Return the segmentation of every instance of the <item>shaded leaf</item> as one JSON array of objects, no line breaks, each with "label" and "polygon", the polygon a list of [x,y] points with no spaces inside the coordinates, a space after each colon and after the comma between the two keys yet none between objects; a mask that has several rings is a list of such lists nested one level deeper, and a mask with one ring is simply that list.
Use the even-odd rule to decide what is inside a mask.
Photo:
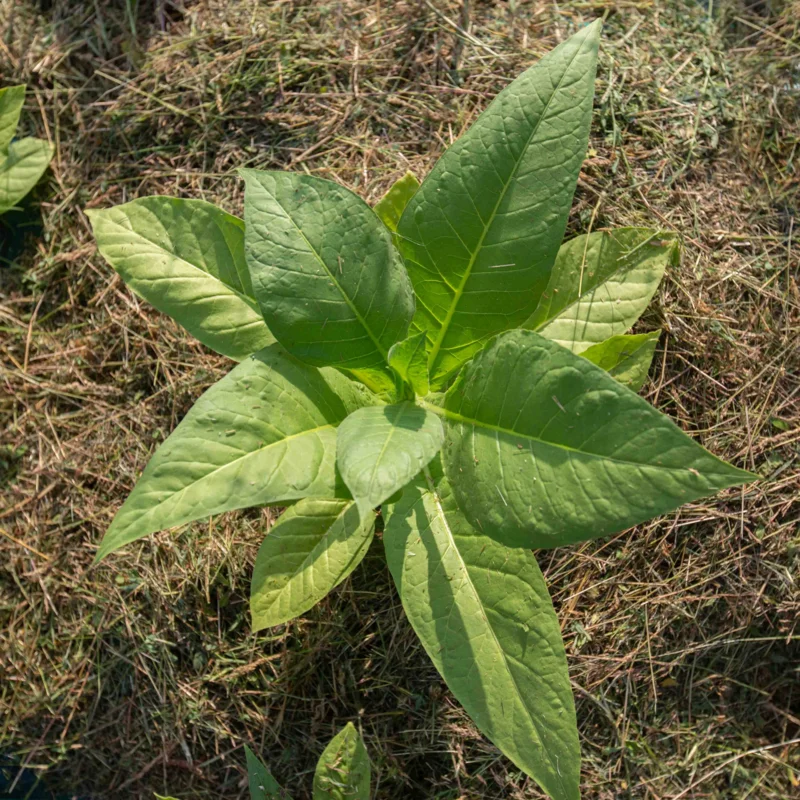
[{"label": "shaded leaf", "polygon": [[34,138],[25,138],[11,143],[6,154],[0,154],[0,215],[16,206],[35,186],[46,170],[55,150],[48,142]]},{"label": "shaded leaf", "polygon": [[0,89],[0,156],[6,153],[9,145],[14,137],[17,129],[21,112],[23,107],[26,90],[24,84]]},{"label": "shaded leaf", "polygon": [[389,364],[402,378],[410,384],[415,393],[420,396],[426,396],[429,391],[428,369],[426,345],[427,339],[425,332],[421,331],[404,340],[393,345],[389,352]]},{"label": "shaded leaf", "polygon": [[368,755],[361,736],[351,722],[331,740],[322,754],[317,765],[313,782],[313,800],[369,800],[370,790],[371,769]]},{"label": "shaded leaf", "polygon": [[438,453],[444,439],[443,425],[436,415],[409,401],[392,405],[360,409],[349,416],[339,427],[337,443],[337,465],[345,483],[364,513],[377,506],[407,484]]},{"label": "shaded leaf", "polygon": [[419,182],[412,172],[408,171],[393,184],[382,198],[375,206],[374,211],[390,231],[395,232],[404,209],[419,187]]},{"label": "shaded leaf", "polygon": [[642,228],[623,228],[579,236],[567,241],[560,249],[546,290],[536,311],[522,327],[536,330],[542,335],[577,353],[630,329],[647,307],[661,280],[668,263],[677,258],[679,243],[673,235]]},{"label": "shaded leaf", "polygon": [[617,532],[721,489],[749,481],[756,477],[716,458],[687,436],[669,419],[595,365],[531,331],[515,331],[500,335],[466,367],[444,400],[447,426],[443,460],[457,500],[471,525],[510,546],[552,547]]},{"label": "shaded leaf", "polygon": [[598,344],[592,346],[581,353],[583,357],[605,370],[618,381],[637,393],[645,383],[660,335],[660,330],[643,334],[629,335],[619,335]]},{"label": "shaded leaf", "polygon": [[282,790],[269,771],[247,745],[245,745],[246,760],[247,766],[249,791],[251,800],[289,800],[289,796]]},{"label": "shaded leaf", "polygon": [[350,390],[348,379],[334,370],[316,370],[291,357],[276,343],[241,363],[204,393],[153,456],[136,485],[108,529],[97,554],[97,560],[120,547],[145,535],[229,510],[288,501],[305,497],[331,497],[346,491],[338,481],[335,468],[336,427],[347,415],[350,409],[367,398]]},{"label": "shaded leaf", "polygon": [[556,800],[579,799],[580,752],[574,707],[559,623],[534,555],[528,550],[507,548],[472,528],[458,509],[446,479],[434,487],[429,472],[428,484],[422,478],[406,489],[400,503],[391,508],[383,538],[390,569],[408,617],[427,652],[451,690],[480,729],[522,770],[532,777]]},{"label": "shaded leaf", "polygon": [[431,386],[436,390],[495,334],[521,325],[532,313],[546,284],[564,232],[576,182],[588,139],[600,28],[599,22],[585,27],[538,62],[504,89],[469,129],[444,154],[405,208],[398,229],[398,239],[418,300],[412,329],[428,331]]},{"label": "shaded leaf", "polygon": [[251,584],[250,603],[253,631],[284,623],[308,611],[351,573],[364,557],[372,540],[375,516],[371,511],[363,518],[353,500],[305,498],[286,510],[269,532],[258,551]]},{"label": "shaded leaf", "polygon": [[387,365],[389,347],[405,337],[414,309],[413,291],[389,232],[376,215],[358,196],[334,182],[296,173],[241,170],[245,180],[246,253],[258,302],[274,335],[288,351],[308,363],[376,373],[375,381],[382,380],[390,390],[395,383]]},{"label": "shaded leaf", "polygon": [[88,211],[100,252],[133,291],[179,323],[206,346],[235,360],[240,360],[274,342],[256,303],[244,255],[244,223],[240,220],[206,201],[154,196],[139,199],[108,209]]}]

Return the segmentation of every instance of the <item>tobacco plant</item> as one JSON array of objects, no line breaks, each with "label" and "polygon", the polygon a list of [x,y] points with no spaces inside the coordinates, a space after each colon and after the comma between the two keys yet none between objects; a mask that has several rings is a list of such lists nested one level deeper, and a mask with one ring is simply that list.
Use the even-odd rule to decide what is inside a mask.
[{"label": "tobacco plant", "polygon": [[36,184],[44,173],[53,155],[54,150],[48,142],[30,137],[14,140],[25,96],[25,85],[0,89],[0,215],[14,208]]},{"label": "tobacco plant", "polygon": [[[370,789],[371,769],[368,754],[360,735],[352,723],[348,723],[331,741],[324,750],[316,766],[313,782],[312,800],[370,800]],[[250,800],[291,800],[290,795],[280,787],[266,767],[245,744]],[[157,800],[176,800],[176,798],[156,796]]]},{"label": "tobacco plant", "polygon": [[288,506],[257,552],[251,592],[253,630],[276,626],[304,613],[353,571],[369,547],[380,508],[386,557],[408,618],[440,673],[482,732],[556,800],[578,799],[580,756],[576,719],[559,624],[533,551],[605,536],[754,477],[715,458],[636,394],[646,377],[659,334],[625,334],[646,308],[668,264],[677,259],[678,243],[672,234],[636,228],[592,232],[561,243],[588,137],[600,26],[597,22],[579,31],[510,84],[440,159],[421,185],[406,175],[373,210],[342,185],[305,174],[245,169],[245,221],[202,201],[149,197],[90,214],[100,250],[133,290],[178,321],[208,347],[242,362],[204,394],[155,454],[104,537],[97,558],[150,533],[249,505]]}]

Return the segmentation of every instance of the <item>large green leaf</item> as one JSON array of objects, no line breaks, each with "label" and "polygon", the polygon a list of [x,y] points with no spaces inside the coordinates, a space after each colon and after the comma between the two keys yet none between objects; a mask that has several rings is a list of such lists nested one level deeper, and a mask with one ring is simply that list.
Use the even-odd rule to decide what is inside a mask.
[{"label": "large green leaf", "polygon": [[0,89],[0,156],[6,153],[17,129],[26,91],[24,84]]},{"label": "large green leaf", "polygon": [[477,725],[518,767],[534,778],[556,800],[574,800],[579,797],[580,752],[573,701],[559,624],[536,559],[529,550],[507,548],[472,528],[458,509],[446,479],[436,487],[422,479],[406,489],[399,503],[391,508],[384,535],[387,560],[408,618],[427,652],[453,693]]},{"label": "large green leaf", "polygon": [[100,252],[131,288],[158,309],[177,321],[206,346],[235,360],[240,360],[274,342],[256,303],[244,255],[244,225],[241,220],[204,201],[151,196],[108,209],[88,211]]},{"label": "large green leaf", "polygon": [[317,765],[313,782],[313,800],[369,800],[371,771],[368,754],[360,735],[351,722],[331,740],[322,754]]},{"label": "large green leaf", "polygon": [[246,760],[247,766],[249,791],[251,800],[289,800],[289,796],[282,790],[269,771],[247,745],[245,745]]},{"label": "large green leaf", "polygon": [[446,396],[444,413],[448,421],[443,458],[457,501],[472,525],[512,547],[552,547],[614,533],[721,489],[748,481],[756,477],[716,458],[693,441],[668,418],[592,363],[532,331],[519,330],[500,335],[467,366]]},{"label": "large green leaf", "polygon": [[11,143],[6,154],[0,153],[0,215],[14,207],[32,190],[46,170],[54,152],[53,148],[48,142],[34,138],[25,138]]},{"label": "large green leaf", "polygon": [[594,345],[583,351],[581,355],[606,371],[618,381],[637,393],[645,383],[660,335],[660,330],[643,334],[615,336],[601,343]]},{"label": "large green leaf", "polygon": [[390,346],[405,337],[413,313],[414,299],[408,277],[391,239],[391,234],[377,216],[358,196],[337,183],[297,173],[242,170],[245,181],[246,254],[257,298],[272,332],[287,350],[305,362],[381,374],[388,389],[395,385],[387,365]]},{"label": "large green leaf", "polygon": [[394,345],[389,350],[389,364],[402,378],[410,384],[416,395],[423,396],[429,394],[429,379],[426,346],[426,333],[421,331]]},{"label": "large green leaf", "polygon": [[435,389],[497,333],[519,326],[532,314],[545,287],[563,235],[576,182],[588,139],[600,28],[599,22],[586,27],[548,54],[503,90],[471,127],[444,154],[405,209],[398,228],[399,241],[418,300],[414,328],[428,332],[431,385]]},{"label": "large green leaf", "polygon": [[406,206],[418,189],[420,184],[414,175],[409,171],[392,185],[383,197],[375,206],[375,212],[391,232],[396,232],[399,221]]},{"label": "large green leaf", "polygon": [[294,359],[276,343],[241,363],[204,393],[151,459],[131,494],[115,517],[102,542],[97,555],[97,560],[127,543],[154,532],[233,509],[282,502],[310,496],[332,497],[345,491],[337,477],[335,467],[336,427],[354,408],[369,399],[353,390],[348,379],[333,369],[317,370]]},{"label": "large green leaf", "polygon": [[628,330],[646,309],[662,278],[667,264],[677,257],[679,244],[673,235],[642,228],[623,228],[575,237],[564,244],[559,251],[548,285],[535,312],[523,325],[577,353]]},{"label": "large green leaf", "polygon": [[306,612],[348,576],[362,560],[372,540],[375,518],[371,510],[362,516],[353,500],[305,498],[288,509],[270,530],[259,550],[253,572],[250,600],[253,630],[280,625]]},{"label": "large green leaf", "polygon": [[362,408],[349,416],[340,426],[337,441],[337,464],[343,479],[364,513],[380,504],[404,486],[430,462],[441,448],[444,438],[443,426],[436,415],[411,402],[404,402],[393,405]]}]

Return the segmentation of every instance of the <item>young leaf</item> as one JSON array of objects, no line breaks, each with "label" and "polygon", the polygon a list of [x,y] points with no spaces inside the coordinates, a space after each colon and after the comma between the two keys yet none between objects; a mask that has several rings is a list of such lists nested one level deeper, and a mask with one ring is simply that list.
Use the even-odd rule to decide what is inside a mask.
[{"label": "young leaf", "polygon": [[245,248],[257,299],[273,334],[290,353],[311,364],[382,373],[389,386],[394,386],[387,364],[389,347],[405,337],[414,309],[414,299],[408,277],[388,231],[375,214],[356,194],[333,182],[297,173],[241,170],[246,182],[245,207]]},{"label": "young leaf", "polygon": [[348,576],[362,560],[372,540],[374,525],[374,515],[371,510],[363,518],[353,500],[305,498],[288,509],[270,530],[260,548],[256,559],[251,586],[250,602],[253,631],[282,624],[306,612]]},{"label": "young leaf", "polygon": [[249,791],[251,800],[289,800],[288,796],[277,783],[268,770],[246,744],[245,746],[246,760],[248,776]]},{"label": "young leaf", "polygon": [[689,438],[669,419],[595,365],[531,331],[518,330],[499,336],[467,366],[446,396],[444,413],[448,421],[443,459],[459,505],[469,521],[480,530],[512,547],[553,547],[617,532],[691,501],[757,477],[717,459]]},{"label": "young leaf", "polygon": [[600,28],[599,21],[583,29],[549,53],[501,92],[472,126],[443,155],[405,209],[398,228],[398,239],[418,300],[414,329],[428,332],[431,385],[435,390],[496,333],[519,326],[532,314],[545,287],[564,232],[571,201],[588,140]]},{"label": "young leaf", "polygon": [[603,342],[592,346],[581,353],[583,357],[605,370],[618,381],[637,393],[645,383],[660,335],[660,330],[644,334],[615,336]]},{"label": "young leaf", "polygon": [[411,625],[448,686],[484,734],[556,800],[579,799],[580,749],[569,677],[559,624],[535,557],[528,549],[510,550],[473,529],[459,511],[445,479],[435,488],[421,479],[406,489],[401,502],[390,510],[383,538],[389,567]]},{"label": "young leaf", "polygon": [[662,278],[667,264],[677,257],[679,243],[673,235],[642,228],[623,228],[578,236],[568,241],[560,249],[546,290],[535,312],[522,327],[534,330],[576,353],[581,353],[593,344],[599,343],[628,330],[646,309]]},{"label": "young leaf", "polygon": [[244,225],[241,220],[204,201],[154,196],[135,200],[113,208],[87,211],[101,254],[135,292],[161,311],[177,321],[206,346],[235,360],[241,360],[274,342],[258,308],[244,257]]},{"label": "young leaf", "polygon": [[409,383],[416,394],[423,397],[429,393],[429,385],[425,331],[421,331],[394,345],[389,350],[389,364],[403,379]]},{"label": "young leaf", "polygon": [[317,765],[313,782],[313,800],[369,800],[371,771],[368,754],[360,735],[351,722],[331,740],[322,754]]},{"label": "young leaf", "polygon": [[26,91],[24,84],[0,89],[0,156],[6,153],[17,129]]},{"label": "young leaf", "polygon": [[11,143],[6,154],[0,153],[0,214],[14,208],[35,186],[46,170],[54,152],[53,147],[46,141],[34,138],[25,138]]},{"label": "young leaf", "polygon": [[407,171],[404,176],[397,180],[389,189],[383,197],[375,206],[374,211],[390,231],[395,232],[404,209],[419,187],[419,182],[411,172]]},{"label": "young leaf", "polygon": [[276,343],[241,363],[204,393],[151,459],[131,494],[115,517],[100,546],[96,560],[130,542],[154,532],[230,510],[309,497],[332,497],[343,492],[335,471],[336,427],[347,415],[348,408],[338,394],[347,394],[350,409],[359,398],[347,388],[348,379],[334,370],[318,370],[295,360]]},{"label": "young leaf", "polygon": [[408,483],[426,465],[431,461],[442,446],[444,435],[442,423],[436,415],[409,401],[393,405],[360,409],[349,416],[339,427],[337,442],[337,465],[344,481],[364,514],[381,503]]}]

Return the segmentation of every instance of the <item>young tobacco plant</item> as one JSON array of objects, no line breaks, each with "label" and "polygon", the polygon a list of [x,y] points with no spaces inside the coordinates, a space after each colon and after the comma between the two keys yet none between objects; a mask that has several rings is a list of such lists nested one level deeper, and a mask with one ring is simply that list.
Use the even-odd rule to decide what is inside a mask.
[{"label": "young tobacco plant", "polygon": [[[313,782],[312,800],[370,800],[371,768],[367,751],[360,735],[352,723],[348,723],[330,742],[323,752],[316,766]],[[250,800],[291,800],[290,795],[279,786],[269,771],[251,750],[245,745]],[[156,795],[157,800],[177,800],[175,798]]]},{"label": "young tobacco plant", "polygon": [[596,23],[579,31],[509,85],[441,158],[421,185],[406,175],[374,209],[339,184],[303,174],[242,170],[246,185],[244,222],[203,201],[150,197],[90,214],[100,251],[131,287],[213,349],[242,362],[203,395],[153,457],[103,539],[98,559],[139,537],[226,511],[256,505],[288,506],[259,549],[252,580],[251,607],[254,630],[283,623],[305,612],[353,571],[368,549],[380,506],[386,557],[408,618],[440,673],[482,732],[556,800],[579,798],[580,753],[575,713],[559,624],[533,551],[608,535],[754,477],[715,458],[636,394],[646,377],[659,334],[625,335],[650,301],[679,244],[671,234],[635,228],[590,233],[561,243],[589,131],[600,26]]},{"label": "young tobacco plant", "polygon": [[30,137],[14,140],[25,96],[25,85],[0,89],[0,215],[16,206],[36,184],[44,173],[54,153],[52,146],[46,141]]}]

